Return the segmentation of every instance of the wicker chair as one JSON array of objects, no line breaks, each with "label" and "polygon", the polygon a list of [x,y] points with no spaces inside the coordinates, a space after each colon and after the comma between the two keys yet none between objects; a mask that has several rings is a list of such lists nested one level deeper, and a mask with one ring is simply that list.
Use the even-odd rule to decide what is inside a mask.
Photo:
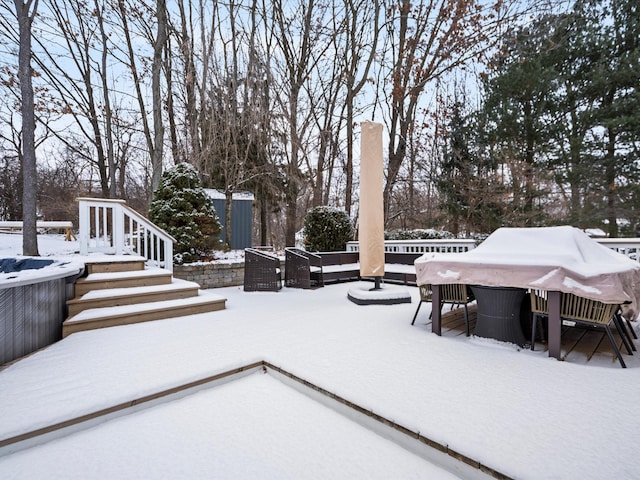
[{"label": "wicker chair", "polygon": [[[627,368],[617,344],[614,339],[610,326],[612,322],[619,333],[628,353],[632,356],[632,342],[624,324],[618,314],[619,304],[609,304],[567,293],[561,293],[560,317],[564,326],[580,326],[604,329],[622,367]],[[533,316],[531,339],[531,350],[534,350],[536,327],[539,318],[549,314],[548,307],[547,292],[542,290],[531,290],[531,308]]]},{"label": "wicker chair", "polygon": [[[468,311],[468,303],[476,300],[470,288],[464,284],[444,284],[440,286],[441,299],[439,308],[442,309],[442,305],[446,303],[452,304],[452,308],[456,305],[463,305],[465,313],[466,336],[470,336],[470,329]],[[433,291],[431,284],[419,285],[420,295],[420,300],[412,321],[410,325],[414,325],[416,319],[421,306],[423,302],[432,302]]]},{"label": "wicker chair", "polygon": [[244,291],[279,291],[282,287],[282,278],[279,258],[273,255],[251,248],[245,248],[245,255],[244,284]]},{"label": "wicker chair", "polygon": [[320,287],[324,286],[323,280],[322,263],[322,258],[318,255],[297,248],[287,247],[285,250],[285,286],[295,288],[301,288],[308,289],[313,287]]}]

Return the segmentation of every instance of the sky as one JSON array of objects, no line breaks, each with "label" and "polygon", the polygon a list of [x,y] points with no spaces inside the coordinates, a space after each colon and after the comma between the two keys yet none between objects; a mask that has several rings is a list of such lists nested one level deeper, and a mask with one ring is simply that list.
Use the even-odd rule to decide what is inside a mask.
[{"label": "sky", "polygon": [[[600,358],[584,364],[576,360],[556,361],[539,349],[533,351],[483,338],[432,334],[427,324],[430,304],[422,307],[415,326],[410,325],[419,298],[417,288],[409,287],[412,304],[358,306],[347,299],[347,293],[358,284],[344,283],[313,290],[283,288],[280,292],[244,292],[240,286],[203,291],[227,298],[227,309],[218,312],[77,333],[0,371],[0,440],[259,361],[265,361],[476,460],[510,477],[526,479],[636,479],[640,468],[637,452],[640,441],[640,354],[624,357],[629,368],[623,370],[614,358]],[[381,437],[379,432],[315,400],[302,389],[290,386],[273,371],[259,371],[150,407],[128,412],[15,453],[0,448],[0,479],[55,478],[456,478],[452,472]],[[40,253],[68,253],[73,245],[40,236]],[[0,256],[7,256],[16,236],[0,236]]]}]

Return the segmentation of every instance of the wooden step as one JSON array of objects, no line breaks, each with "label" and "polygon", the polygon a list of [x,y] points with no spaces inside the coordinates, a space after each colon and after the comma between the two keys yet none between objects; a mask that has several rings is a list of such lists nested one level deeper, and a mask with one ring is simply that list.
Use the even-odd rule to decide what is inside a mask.
[{"label": "wooden step", "polygon": [[95,273],[83,278],[78,279],[75,284],[75,296],[80,297],[93,290],[133,287],[138,287],[154,285],[161,285],[170,284],[172,280],[172,272],[162,269],[148,269],[139,271],[119,272]]},{"label": "wooden step", "polygon": [[79,297],[67,301],[68,311],[69,318],[76,315],[82,311],[91,308],[109,307],[123,305],[130,305],[138,303],[146,303],[164,300],[173,300],[197,296],[200,287],[197,283],[174,278],[171,283],[167,284],[136,287],[114,288],[109,289],[93,290]]},{"label": "wooden step", "polygon": [[200,293],[198,296],[184,299],[169,300],[131,305],[125,305],[112,307],[94,308],[83,311],[63,322],[63,337],[81,331],[138,323],[222,310],[225,308],[226,298],[218,295]]},{"label": "wooden step", "polygon": [[90,259],[85,262],[87,274],[114,272],[136,271],[145,269],[146,258],[139,256],[102,256],[95,259]]}]

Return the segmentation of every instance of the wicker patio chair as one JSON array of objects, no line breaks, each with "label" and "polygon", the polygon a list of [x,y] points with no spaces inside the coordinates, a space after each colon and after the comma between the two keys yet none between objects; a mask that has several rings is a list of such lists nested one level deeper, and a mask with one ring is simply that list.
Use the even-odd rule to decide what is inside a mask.
[{"label": "wicker patio chair", "polygon": [[[622,339],[628,354],[632,355],[631,340],[627,337],[628,333],[624,324],[618,314],[620,306],[616,304],[609,304],[568,293],[561,293],[560,317],[564,326],[579,326],[603,329],[607,335],[622,368],[627,368],[617,344],[614,339],[610,325],[613,323]],[[542,290],[531,290],[531,309],[534,317],[532,322],[531,349],[534,350],[537,319],[543,316],[549,316],[548,307],[547,292]]]},{"label": "wicker patio chair", "polygon": [[313,286],[318,287],[324,286],[323,280],[322,263],[322,258],[318,255],[297,248],[287,247],[285,250],[285,284],[287,287],[308,289]]},{"label": "wicker patio chair", "polygon": [[[468,303],[473,302],[475,298],[470,288],[464,284],[445,284],[440,285],[441,299],[439,308],[442,309],[442,305],[446,303],[452,304],[452,308],[456,305],[463,305],[465,314],[466,336],[470,336],[470,328],[468,312]],[[421,306],[423,302],[432,302],[433,291],[431,284],[419,285],[420,295],[420,300],[412,321],[410,325],[414,325],[416,319]]]},{"label": "wicker patio chair", "polygon": [[282,279],[280,261],[278,257],[252,248],[245,248],[245,255],[244,284],[244,291],[279,291],[282,287]]}]

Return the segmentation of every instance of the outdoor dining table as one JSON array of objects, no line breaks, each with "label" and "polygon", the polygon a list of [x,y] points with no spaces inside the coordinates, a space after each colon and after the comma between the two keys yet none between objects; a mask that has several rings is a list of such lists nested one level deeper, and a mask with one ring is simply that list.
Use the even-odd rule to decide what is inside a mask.
[{"label": "outdoor dining table", "polygon": [[[481,305],[487,304],[481,300],[477,298],[478,287],[472,289],[478,302],[478,318],[474,335],[485,337],[522,345],[526,340],[521,329],[518,334],[520,326],[519,318],[511,318],[512,322],[509,326],[509,319],[504,317],[497,319],[488,314],[486,317],[481,317]],[[559,360],[561,356],[561,344],[560,340],[561,334],[560,302],[561,292],[555,291],[548,291],[549,316],[548,323],[548,355]],[[441,337],[442,329],[441,313],[440,309],[434,308],[432,312],[432,332]],[[432,285],[432,301],[434,305],[439,305],[441,298],[441,285]],[[478,321],[483,322],[488,326],[481,326],[478,332]],[[513,299],[510,305],[511,309],[515,309]],[[503,328],[495,327],[497,322]],[[525,290],[519,289],[521,294]],[[499,330],[502,333],[494,333]]]},{"label": "outdoor dining table", "polygon": [[527,293],[526,289],[511,287],[489,287],[477,285],[472,285],[471,289],[477,302],[477,318],[474,332],[475,336],[490,338],[523,346],[527,341],[521,327],[521,313],[523,301]]},{"label": "outdoor dining table", "polygon": [[[514,300],[492,299],[486,294],[488,287],[501,288],[510,287],[521,291],[542,290],[547,291],[548,311],[548,355],[561,360],[561,294],[565,293],[613,304],[626,304],[625,311],[635,318],[637,314],[640,295],[640,263],[597,243],[575,227],[563,226],[557,227],[523,228],[499,228],[475,249],[462,253],[428,253],[415,260],[417,285],[432,285],[432,305],[439,305],[442,297],[440,286],[446,284],[465,284],[471,286],[478,301],[478,318],[475,333],[519,344],[525,340],[516,333],[499,332],[491,323],[504,325],[508,318],[494,318],[492,311],[485,308],[492,302],[511,303],[510,311],[515,311]],[[441,335],[441,315],[438,308],[432,308],[432,332]],[[514,320],[510,326],[520,325]]]}]

